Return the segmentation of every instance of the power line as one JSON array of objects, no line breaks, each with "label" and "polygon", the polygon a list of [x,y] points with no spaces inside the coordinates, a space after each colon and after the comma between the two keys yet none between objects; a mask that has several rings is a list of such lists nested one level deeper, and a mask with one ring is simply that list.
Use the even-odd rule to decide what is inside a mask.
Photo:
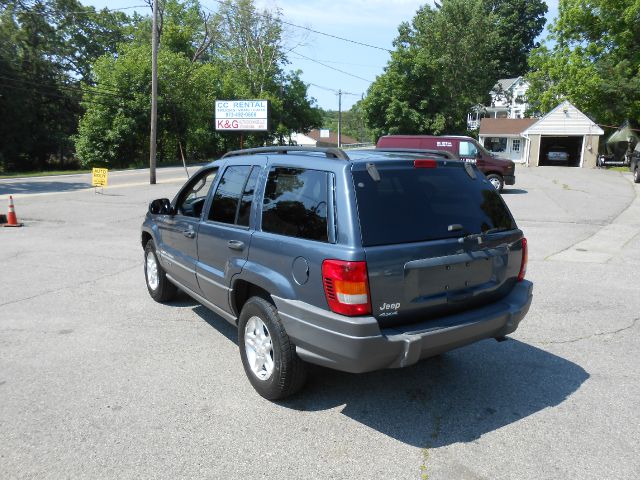
[{"label": "power line", "polygon": [[[37,91],[38,94],[46,97],[61,99],[66,100],[70,100],[70,98],[60,93],[44,91],[40,90],[41,91]],[[27,86],[4,84],[2,87],[15,90],[27,91],[31,92],[34,91]],[[98,105],[106,107],[112,107],[113,105],[101,102],[94,100],[80,99],[79,102],[94,105]]]},{"label": "power line", "polygon": [[[344,74],[369,83],[372,83],[372,81],[331,66],[306,56],[292,49],[290,51],[299,56],[310,61],[317,63],[325,67]],[[391,52],[392,51],[388,50],[354,41],[340,37],[336,37],[332,35],[314,31],[316,33],[318,33],[343,40],[349,42],[380,49]],[[213,0],[221,5],[228,6],[232,10],[237,12],[237,7],[232,5],[228,5],[222,0]],[[280,19],[281,23],[296,27],[302,28],[309,31],[310,29],[293,24]],[[216,13],[214,11],[203,5],[203,7],[212,13]],[[266,14],[259,13],[258,16],[266,17]]]},{"label": "power line", "polygon": [[392,54],[392,51],[388,49],[382,47],[371,45],[366,43],[353,40],[343,37],[338,36],[315,30],[308,27],[305,27],[281,20],[282,23],[293,27],[305,30],[321,35],[336,39],[354,44],[384,51]]},{"label": "power line", "polygon": [[[367,68],[383,69],[385,67],[383,66],[379,66],[369,65],[359,64],[348,62],[341,62],[328,60],[324,59],[320,59],[319,61],[326,62],[324,63],[343,65],[353,66]],[[298,55],[295,51],[294,53],[293,51],[294,55]]]},{"label": "power line", "polygon": [[[280,19],[279,21],[283,24],[296,28],[304,30],[331,38],[362,46],[387,52],[392,54],[392,50],[382,47],[362,42],[339,36],[320,31]],[[237,7],[233,5],[229,5],[222,0],[212,0],[221,5],[226,6],[233,10],[237,10]],[[258,11],[259,16],[267,17],[267,15]],[[215,13],[204,5],[202,6],[213,13]]]},{"label": "power line", "polygon": [[[319,85],[311,82],[308,83],[308,84],[326,91],[329,91],[337,94],[341,91],[338,89],[336,89]],[[341,92],[343,96],[344,95],[359,96],[362,94],[357,94],[346,92]]]},{"label": "power line", "polygon": [[323,63],[312,58],[306,56],[298,52],[293,51],[295,53],[303,58],[323,66],[330,69],[341,73],[369,83],[373,83],[373,80],[370,80],[345,71],[329,65]]},{"label": "power line", "polygon": [[68,85],[60,84],[50,85],[42,81],[36,81],[22,78],[0,75],[0,79],[2,79],[16,83],[20,83],[30,85],[35,87],[56,88],[75,93],[92,93],[114,98],[131,99],[133,98],[117,92],[90,86],[91,90],[87,92],[83,91],[80,86]]}]

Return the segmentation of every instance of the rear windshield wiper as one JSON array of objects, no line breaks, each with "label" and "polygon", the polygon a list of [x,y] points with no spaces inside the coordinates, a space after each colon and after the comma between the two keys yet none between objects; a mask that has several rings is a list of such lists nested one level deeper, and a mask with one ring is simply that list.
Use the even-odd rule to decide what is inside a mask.
[{"label": "rear windshield wiper", "polygon": [[[490,234],[499,232],[508,231],[509,229],[505,227],[496,227],[487,230],[481,233],[468,234],[458,238],[458,243],[463,243],[469,241],[477,240],[478,244],[482,243],[485,236]],[[448,227],[448,231],[453,231],[462,229],[462,225],[458,224],[453,224]]]},{"label": "rear windshield wiper", "polygon": [[487,235],[489,234],[501,232],[508,231],[509,229],[505,227],[495,227],[482,232],[483,235]]}]

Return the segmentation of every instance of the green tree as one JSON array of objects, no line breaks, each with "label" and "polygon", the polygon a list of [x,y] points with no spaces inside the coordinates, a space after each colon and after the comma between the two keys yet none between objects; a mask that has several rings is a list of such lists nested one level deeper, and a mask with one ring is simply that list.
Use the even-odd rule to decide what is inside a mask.
[{"label": "green tree", "polygon": [[536,39],[543,30],[546,22],[545,14],[548,10],[546,2],[542,0],[483,0],[488,14],[492,15],[494,22],[494,30],[498,37],[493,58],[497,60],[496,78],[511,78],[523,75],[528,71],[527,59],[531,50],[539,46]]},{"label": "green tree", "polygon": [[[313,100],[307,96],[307,86],[300,80],[300,72],[283,73],[286,59],[281,46],[280,17],[257,11],[251,0],[227,1],[216,14],[204,13],[197,0],[168,0],[161,4],[162,14],[159,59],[158,150],[159,161],[174,162],[184,154],[187,159],[201,160],[222,151],[239,147],[239,135],[235,133],[215,133],[212,108],[216,99],[269,99],[272,107],[272,128],[270,132],[247,136],[244,143],[249,146],[284,137],[293,130],[306,130],[320,125],[320,117]],[[76,145],[78,155],[84,164],[104,164],[115,166],[144,163],[148,157],[151,23],[149,17],[135,17],[132,41],[119,45],[117,55],[105,55],[95,63],[92,80],[95,86],[85,89],[85,114],[81,120]],[[101,105],[93,102],[106,86],[116,92],[116,96],[102,100]]]},{"label": "green tree", "polygon": [[279,101],[272,103],[272,107],[274,111],[272,115],[274,124],[276,124],[275,131],[277,139],[280,144],[284,144],[285,137],[287,137],[294,132],[306,132],[314,128],[319,128],[322,124],[322,113],[320,109],[315,106],[315,99],[308,97],[307,93],[308,86],[301,80],[300,76],[302,72],[298,70],[290,73],[284,76]]},{"label": "green tree", "polygon": [[[371,142],[373,137],[366,127],[366,122],[365,115],[361,100],[353,105],[349,110],[342,112],[342,133],[361,142]],[[322,112],[323,119],[322,124],[323,128],[336,132],[338,131],[338,111],[332,110],[327,110]]]},{"label": "green tree", "polygon": [[617,125],[625,119],[640,119],[640,3],[634,0],[560,0],[558,20],[551,26],[550,43],[533,51],[529,61],[532,72],[527,75],[529,83],[528,100],[533,112],[546,113],[566,98],[586,113],[606,124]]},{"label": "green tree", "polygon": [[[212,56],[226,73],[225,84],[232,98],[270,99],[271,107],[272,131],[265,134],[250,135],[247,139],[249,145],[258,145],[275,140],[282,143],[285,137],[295,131],[306,131],[321,126],[321,114],[315,103],[315,99],[308,97],[307,86],[300,78],[301,71],[285,73],[284,67],[289,63],[286,57],[280,9],[259,11],[252,0],[225,0],[213,20],[218,34],[212,45]],[[237,146],[237,137],[227,137],[229,146]]]},{"label": "green tree", "polygon": [[126,15],[107,12],[97,12],[91,7],[84,7],[75,0],[25,0],[17,2],[0,2],[0,138],[0,170],[20,170],[43,169],[73,161],[73,145],[69,137],[75,132],[80,113],[81,83],[89,77],[89,64],[106,51],[113,51],[116,42],[123,38],[126,21]]},{"label": "green tree", "polygon": [[[158,130],[158,157],[161,162],[176,162],[183,154],[190,159],[201,159],[216,152],[219,146],[212,127],[212,112],[214,101],[222,90],[222,75],[217,65],[202,62],[202,54],[210,40],[208,19],[195,1],[181,2],[171,0],[163,3],[162,32],[158,62],[159,67]],[[150,45],[151,23],[149,17],[137,17],[132,42],[119,44],[117,55],[105,54],[93,65],[92,86],[85,88],[84,105],[87,111],[80,121],[78,134],[75,142],[78,156],[84,165],[103,165],[118,167],[144,163],[148,157],[150,114],[149,108],[151,67]],[[106,87],[116,94],[96,102]]]},{"label": "green tree", "polygon": [[411,23],[403,23],[399,28],[399,34],[394,43],[395,49],[383,74],[370,86],[363,104],[367,124],[376,138],[383,134],[417,134],[421,133],[436,134],[466,131],[466,115],[471,107],[486,100],[495,80],[497,61],[493,56],[498,38],[493,30],[494,20],[493,15],[487,14],[483,0],[445,0],[440,8],[433,8],[427,5],[420,8]]}]

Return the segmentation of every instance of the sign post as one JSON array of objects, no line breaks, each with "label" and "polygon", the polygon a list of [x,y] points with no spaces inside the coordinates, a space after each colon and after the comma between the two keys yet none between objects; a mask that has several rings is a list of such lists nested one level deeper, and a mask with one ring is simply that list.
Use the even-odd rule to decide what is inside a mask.
[{"label": "sign post", "polygon": [[101,187],[103,192],[108,183],[108,169],[104,168],[92,168],[92,186],[94,186],[94,193],[98,194],[97,187]]}]

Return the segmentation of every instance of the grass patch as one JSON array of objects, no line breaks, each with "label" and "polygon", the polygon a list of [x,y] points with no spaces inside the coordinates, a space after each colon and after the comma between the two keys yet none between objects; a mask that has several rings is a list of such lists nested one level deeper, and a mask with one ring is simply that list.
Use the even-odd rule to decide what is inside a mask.
[{"label": "grass patch", "polygon": [[16,178],[23,177],[55,176],[62,175],[78,174],[91,173],[91,170],[83,169],[85,170],[68,170],[46,171],[24,172],[18,172],[6,173],[0,174],[0,179]]},{"label": "grass patch", "polygon": [[623,172],[630,172],[629,167],[623,166],[614,166],[612,167],[607,167],[607,170]]}]

